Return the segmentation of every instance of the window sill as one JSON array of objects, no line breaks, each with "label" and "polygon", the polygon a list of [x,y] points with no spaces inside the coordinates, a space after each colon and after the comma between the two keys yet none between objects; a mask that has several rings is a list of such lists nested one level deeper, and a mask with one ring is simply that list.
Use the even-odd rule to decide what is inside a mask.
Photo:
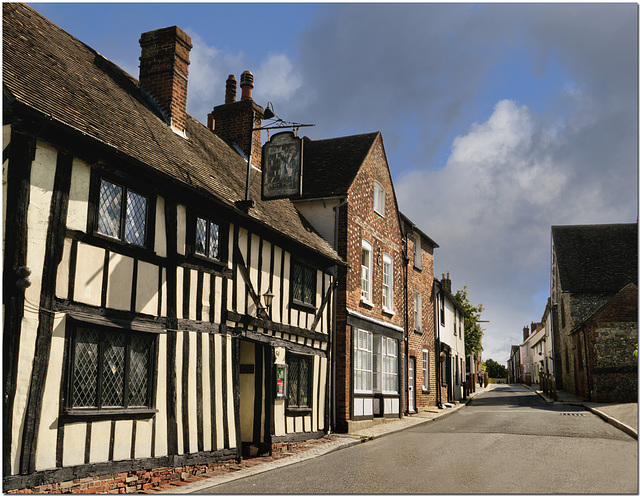
[{"label": "window sill", "polygon": [[308,312],[313,313],[315,313],[317,309],[316,306],[311,304],[295,300],[294,299],[291,303],[291,307],[299,310]]},{"label": "window sill", "polygon": [[286,409],[286,413],[290,416],[304,416],[309,415],[313,412],[311,407],[301,407],[287,406]]},{"label": "window sill", "polygon": [[134,418],[153,417],[159,410],[152,408],[140,407],[142,408],[125,408],[97,409],[65,409],[63,415],[67,418],[81,418],[86,419],[94,417],[104,418],[107,417],[127,417]]},{"label": "window sill", "polygon": [[361,305],[371,309],[375,307],[375,305],[371,302],[370,301],[365,299],[361,299]]},{"label": "window sill", "polygon": [[382,311],[384,315],[385,314],[388,315],[392,317],[395,316],[395,312],[394,311],[383,307]]},{"label": "window sill", "polygon": [[420,329],[414,329],[414,333],[417,334],[422,335],[424,334],[422,330]]}]

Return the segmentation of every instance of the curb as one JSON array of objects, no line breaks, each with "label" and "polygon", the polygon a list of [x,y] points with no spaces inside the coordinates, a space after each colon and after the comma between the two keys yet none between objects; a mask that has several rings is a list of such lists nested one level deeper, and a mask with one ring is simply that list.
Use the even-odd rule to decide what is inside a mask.
[{"label": "curb", "polygon": [[602,411],[579,402],[555,402],[547,397],[540,391],[536,391],[536,394],[549,404],[558,404],[582,407],[601,418],[615,427],[637,440],[638,438],[638,434],[637,430],[618,420]]}]

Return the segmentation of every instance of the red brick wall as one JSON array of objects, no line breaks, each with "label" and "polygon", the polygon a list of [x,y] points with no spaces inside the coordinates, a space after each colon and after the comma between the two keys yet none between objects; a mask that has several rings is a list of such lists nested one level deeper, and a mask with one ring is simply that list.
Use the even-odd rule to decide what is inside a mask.
[{"label": "red brick wall", "polygon": [[[416,407],[418,411],[427,407],[436,405],[436,363],[434,317],[433,285],[434,277],[434,249],[423,237],[421,241],[421,268],[417,269],[414,265],[414,234],[410,234],[407,238],[407,252],[408,256],[407,279],[408,293],[407,297],[408,307],[408,335],[409,349],[408,356],[416,358]],[[422,312],[422,334],[415,332],[414,311],[414,292],[418,290],[421,294]],[[429,382],[427,390],[423,390],[423,349],[429,349]]]},{"label": "red brick wall", "polygon": [[[337,331],[336,416],[339,430],[344,429],[349,418],[351,383],[351,326],[346,325],[347,307],[360,313],[400,327],[404,327],[404,304],[403,281],[402,238],[392,182],[385,155],[381,137],[378,136],[348,193],[348,203],[340,209],[338,251],[349,265],[349,269],[344,269],[339,279],[337,313],[338,324]],[[372,297],[373,307],[365,304],[361,301],[361,252],[363,239],[372,244]],[[393,259],[393,315],[382,312],[382,261],[385,253]],[[385,215],[381,216],[374,211],[374,181],[380,182],[385,191]],[[399,345],[400,355],[405,348],[401,339]],[[400,377],[405,374],[400,370]]]}]

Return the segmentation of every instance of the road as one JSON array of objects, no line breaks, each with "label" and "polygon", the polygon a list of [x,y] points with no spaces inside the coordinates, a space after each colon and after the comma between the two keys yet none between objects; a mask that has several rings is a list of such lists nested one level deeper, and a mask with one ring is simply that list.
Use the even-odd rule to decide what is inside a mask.
[{"label": "road", "polygon": [[583,408],[564,405],[548,405],[530,390],[514,385],[496,385],[493,389],[476,397],[470,404],[456,413],[436,422],[428,422],[417,427],[290,466],[198,491],[204,493],[314,494],[381,493],[401,494],[412,493],[527,493],[631,493],[638,494],[638,468],[637,441]]}]

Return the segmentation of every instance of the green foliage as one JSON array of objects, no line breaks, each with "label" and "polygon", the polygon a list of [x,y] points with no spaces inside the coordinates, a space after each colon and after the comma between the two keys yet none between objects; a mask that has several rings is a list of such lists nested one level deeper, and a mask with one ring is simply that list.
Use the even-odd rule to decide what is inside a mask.
[{"label": "green foliage", "polygon": [[467,285],[464,288],[456,292],[455,297],[464,310],[464,326],[465,352],[466,356],[470,356],[482,350],[482,342],[483,330],[478,322],[484,308],[482,304],[474,306],[469,300],[467,292]]},{"label": "green foliage", "polygon": [[507,378],[507,367],[491,359],[489,359],[484,362],[484,368],[489,377],[494,378]]}]

